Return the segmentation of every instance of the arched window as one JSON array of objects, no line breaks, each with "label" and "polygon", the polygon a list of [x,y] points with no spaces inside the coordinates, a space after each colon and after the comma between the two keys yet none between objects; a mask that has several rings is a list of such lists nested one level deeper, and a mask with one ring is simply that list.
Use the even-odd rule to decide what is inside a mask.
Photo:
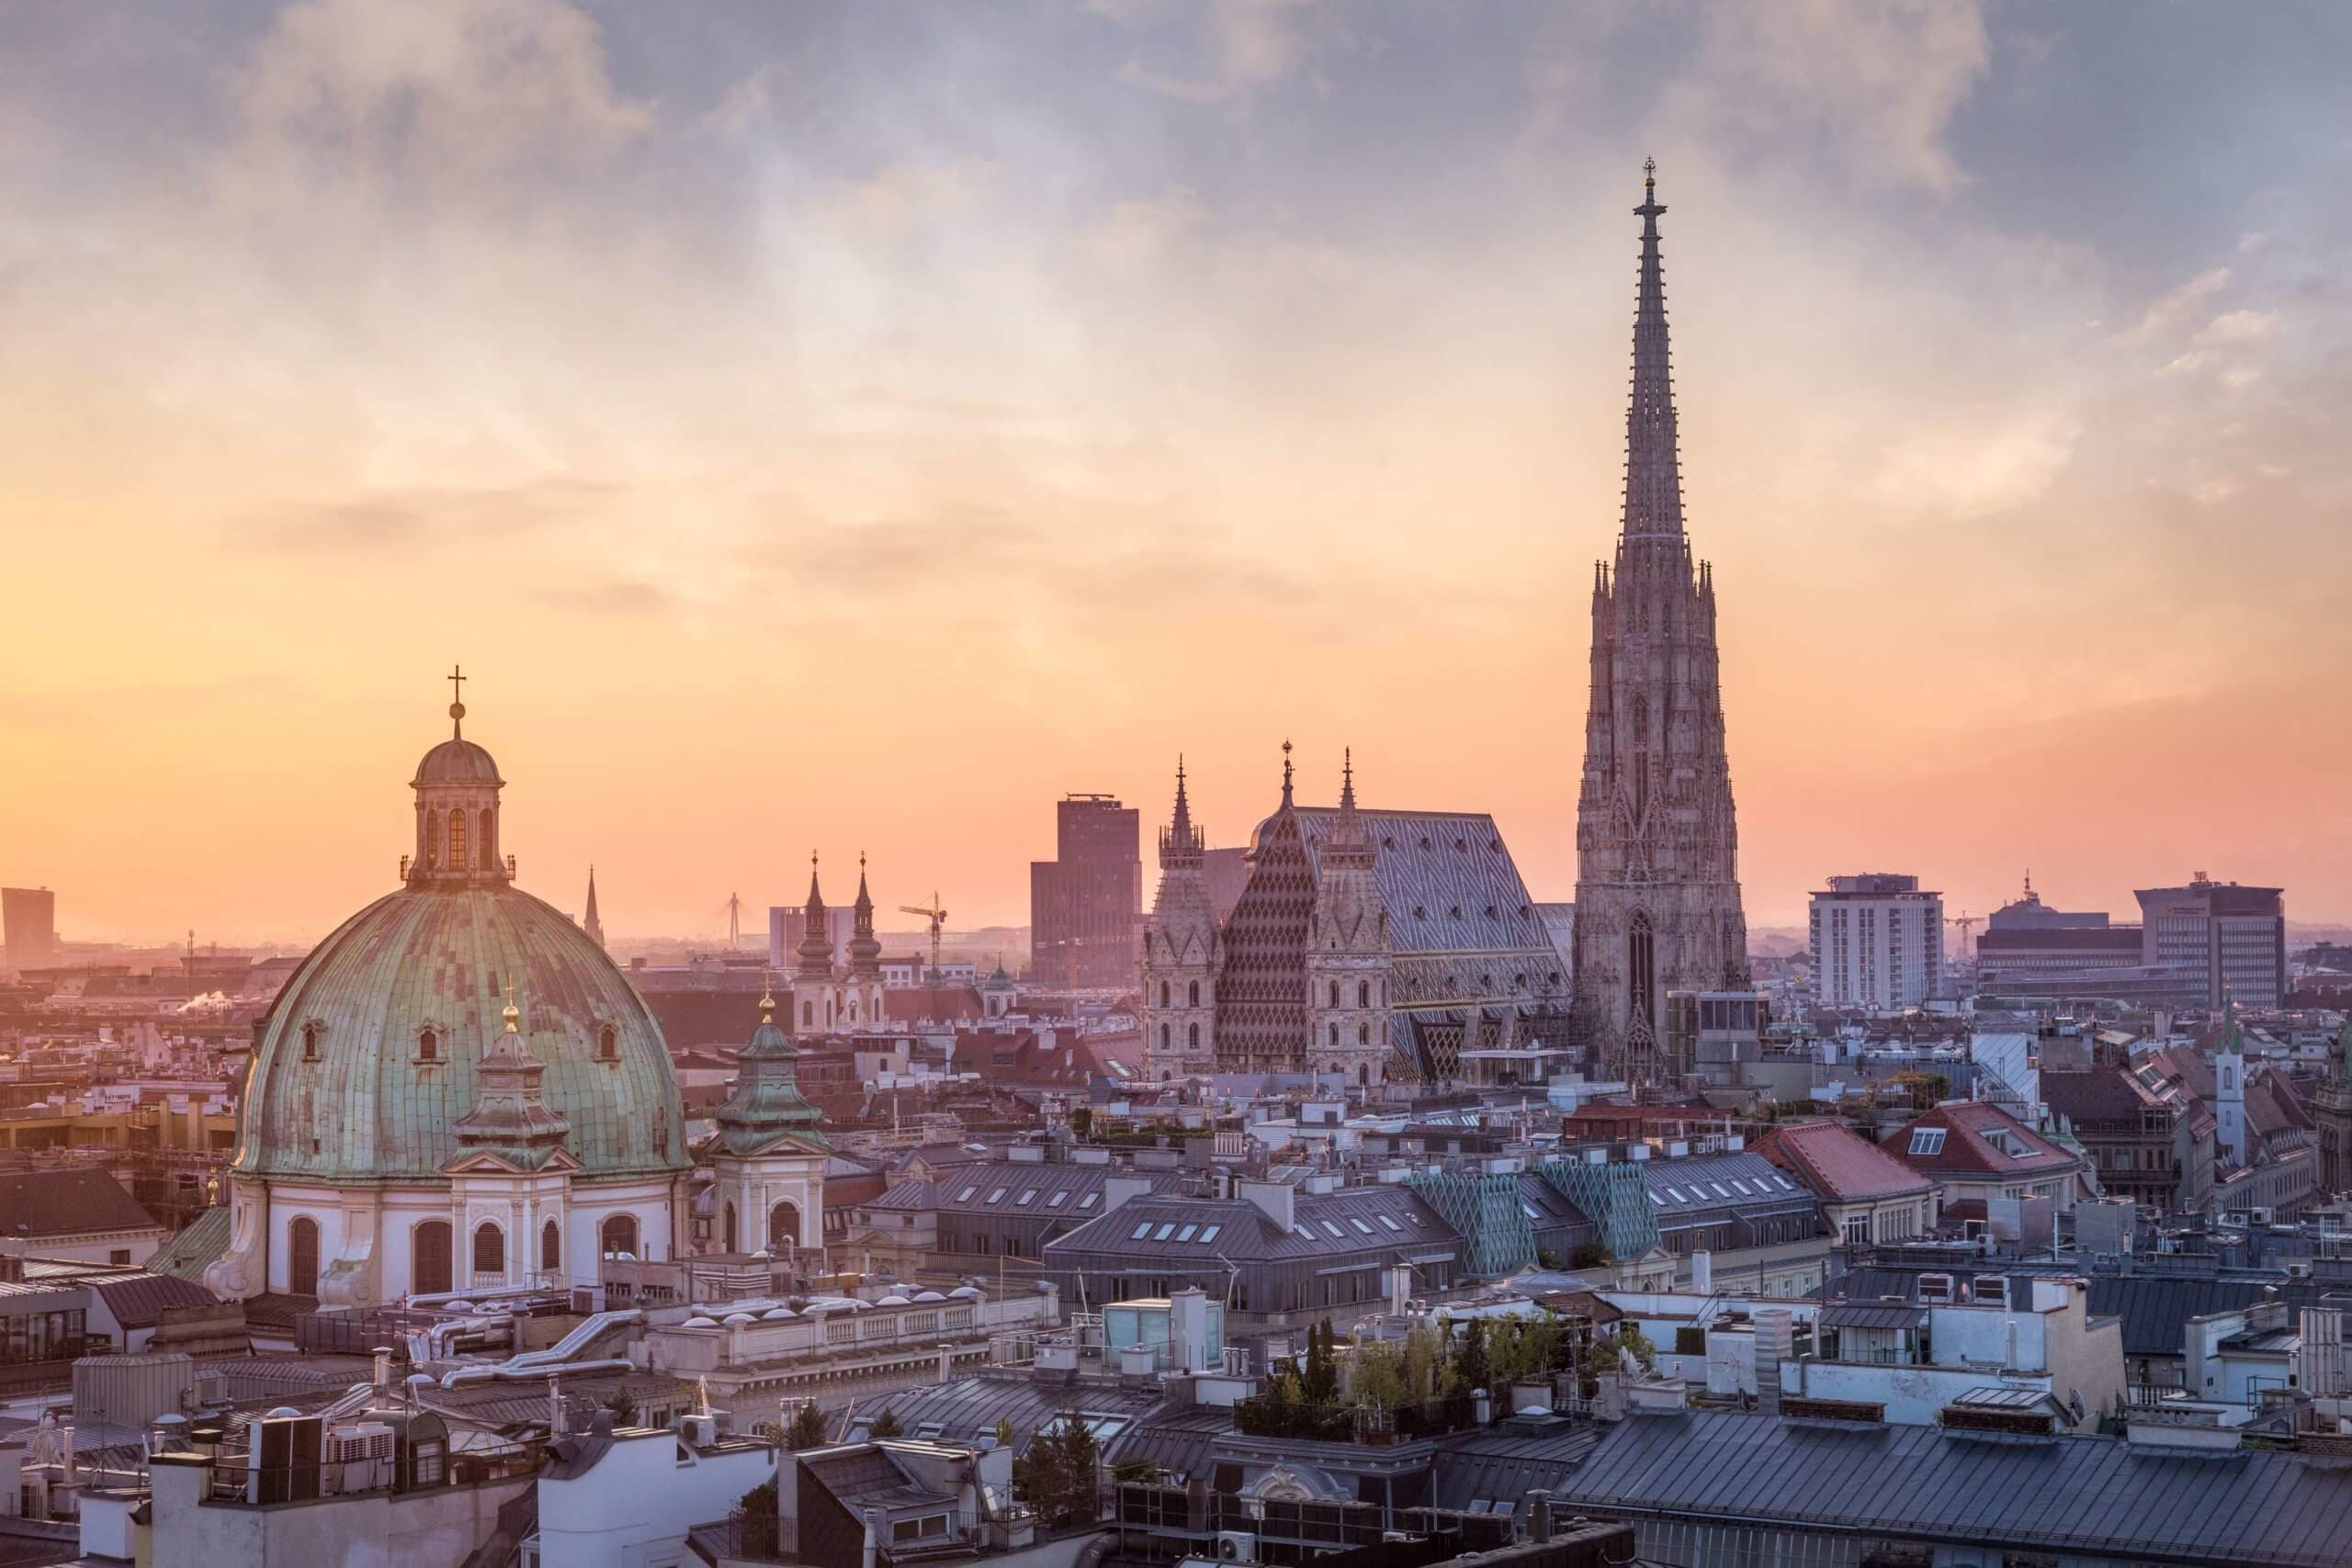
[{"label": "arched window", "polygon": [[485,1222],[477,1227],[472,1236],[472,1269],[477,1278],[483,1275],[503,1275],[505,1269],[505,1243],[503,1230],[494,1223]]},{"label": "arched window", "polygon": [[465,814],[461,809],[453,809],[447,818],[447,863],[453,869],[464,869],[469,867],[467,821]]},{"label": "arched window", "polygon": [[603,1223],[600,1232],[601,1251],[606,1258],[624,1254],[636,1255],[639,1238],[637,1220],[633,1214],[618,1213],[610,1216]]},{"label": "arched window", "polygon": [[1170,1044],[1170,1025],[1163,1021],[1159,1027],[1159,1043],[1162,1050],[1168,1049]]},{"label": "arched window", "polygon": [[596,1055],[599,1060],[607,1061],[617,1060],[618,1053],[616,1029],[607,1024],[599,1026],[596,1035]]},{"label": "arched window", "polygon": [[1339,1024],[1334,1021],[1329,1027],[1329,1043],[1335,1047],[1339,1043],[1340,1032]]},{"label": "arched window", "polygon": [[1188,1006],[1197,1008],[1200,1004],[1200,982],[1196,979],[1188,983]]},{"label": "arched window", "polygon": [[492,813],[485,807],[479,814],[478,851],[484,869],[490,868],[493,864],[494,844],[492,829]]},{"label": "arched window", "polygon": [[440,863],[440,843],[441,819],[438,812],[427,811],[425,819],[424,859],[428,869]]},{"label": "arched window", "polygon": [[771,1252],[780,1252],[786,1247],[799,1245],[801,1218],[798,1207],[788,1201],[776,1203],[769,1214],[768,1234],[768,1247]]},{"label": "arched window", "polygon": [[320,1261],[320,1230],[317,1222],[309,1216],[298,1216],[290,1222],[288,1234],[288,1272],[287,1290],[294,1295],[316,1296]]},{"label": "arched window", "polygon": [[1654,942],[1652,924],[1645,912],[1637,911],[1633,918],[1628,935],[1628,969],[1627,974],[1629,1013],[1634,1018],[1653,1021]]},{"label": "arched window", "polygon": [[1188,1049],[1197,1049],[1200,1043],[1199,1023],[1195,1022],[1188,1025]]},{"label": "arched window", "polygon": [[306,1022],[301,1029],[301,1056],[304,1061],[315,1061],[319,1059],[319,1043],[321,1030],[315,1022]]},{"label": "arched window", "polygon": [[723,1206],[723,1250],[731,1254],[737,1250],[739,1244],[737,1210],[731,1201]]},{"label": "arched window", "polygon": [[1369,1078],[1369,1064],[1360,1063],[1357,1068],[1358,1082],[1360,1086],[1368,1086]]},{"label": "arched window", "polygon": [[1359,1044],[1369,1044],[1369,1023],[1364,1021],[1360,1021],[1358,1025]]},{"label": "arched window", "polygon": [[438,1060],[438,1039],[436,1031],[428,1027],[420,1032],[417,1043],[417,1056],[421,1062],[433,1062]]},{"label": "arched window", "polygon": [[1329,1007],[1335,1009],[1340,1005],[1340,983],[1334,980],[1329,983]]},{"label": "arched window", "polygon": [[1159,987],[1159,1007],[1164,1010],[1170,1006],[1170,985],[1163,979]]},{"label": "arched window", "polygon": [[809,1027],[813,1025],[813,1001],[804,1000],[801,1007],[801,1022],[804,1027]]},{"label": "arched window", "polygon": [[562,1268],[562,1245],[560,1225],[553,1219],[548,1219],[542,1226],[540,1237],[540,1267],[543,1271],[554,1273]]},{"label": "arched window", "polygon": [[411,1292],[421,1294],[444,1293],[453,1290],[453,1232],[448,1221],[430,1220],[418,1224],[412,1232]]},{"label": "arched window", "polygon": [[1370,1004],[1370,986],[1368,981],[1359,981],[1357,1008],[1368,1008]]}]

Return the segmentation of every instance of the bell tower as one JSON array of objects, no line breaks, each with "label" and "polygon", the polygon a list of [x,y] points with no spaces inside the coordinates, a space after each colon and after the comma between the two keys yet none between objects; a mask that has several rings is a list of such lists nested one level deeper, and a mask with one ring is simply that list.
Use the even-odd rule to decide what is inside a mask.
[{"label": "bell tower", "polygon": [[1387,910],[1375,876],[1378,852],[1357,809],[1351,752],[1346,755],[1340,807],[1329,831],[1316,846],[1317,888],[1305,952],[1307,1021],[1306,1063],[1313,1071],[1342,1075],[1350,1085],[1367,1089],[1381,1082],[1388,1052],[1388,998],[1393,976],[1393,948]]},{"label": "bell tower", "polygon": [[1191,818],[1183,764],[1180,757],[1172,818],[1159,838],[1161,881],[1145,934],[1142,975],[1145,1076],[1151,1082],[1213,1072],[1217,972],[1222,961],[1221,945],[1206,886],[1204,836]]}]

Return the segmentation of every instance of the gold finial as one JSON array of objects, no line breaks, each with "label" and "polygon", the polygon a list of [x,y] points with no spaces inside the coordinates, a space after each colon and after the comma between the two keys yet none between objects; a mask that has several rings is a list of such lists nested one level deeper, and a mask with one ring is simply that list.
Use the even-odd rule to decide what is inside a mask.
[{"label": "gold finial", "polygon": [[1645,190],[1654,192],[1657,164],[1654,157],[1649,157],[1645,160],[1644,167],[1645,178]]},{"label": "gold finial", "polygon": [[775,1002],[773,992],[774,967],[763,967],[763,993],[759,1004],[763,1023],[772,1023]]},{"label": "gold finial", "polygon": [[505,986],[506,1003],[503,1015],[508,1034],[519,1033],[518,1027],[520,1013],[515,999],[515,988],[510,980]]},{"label": "gold finial", "polygon": [[469,678],[462,676],[461,666],[453,664],[452,675],[447,678],[453,685],[453,700],[447,711],[453,721],[453,738],[461,738],[461,721],[467,712],[461,699],[461,683]]}]

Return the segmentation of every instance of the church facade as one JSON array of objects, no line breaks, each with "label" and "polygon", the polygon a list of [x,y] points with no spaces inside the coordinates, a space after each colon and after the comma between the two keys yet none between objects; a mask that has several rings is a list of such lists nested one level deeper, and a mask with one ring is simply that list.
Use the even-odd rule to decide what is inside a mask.
[{"label": "church facade", "polygon": [[695,1252],[690,1213],[698,1179],[716,1182],[749,1249],[821,1246],[825,1141],[793,1080],[794,1050],[769,1017],[752,1033],[735,1089],[705,1146],[689,1150],[681,1094],[659,1024],[593,932],[514,886],[515,860],[503,852],[502,777],[488,750],[462,736],[463,704],[451,704],[452,736],[425,753],[413,779],[413,852],[401,858],[401,886],[354,915],[302,960],[255,1029],[229,1177],[227,1245],[205,1268],[205,1285],[232,1300],[281,1292],[343,1307],[526,1287],[597,1284],[604,1257],[664,1261]]},{"label": "church facade", "polygon": [[1216,919],[1203,869],[1204,838],[1192,818],[1181,769],[1173,814],[1160,839],[1161,885],[1145,933],[1142,995],[1145,1075],[1154,1082],[1221,1072],[1308,1073],[1367,1089],[1391,1081],[1443,1082],[1464,1077],[1475,1052],[1509,1059],[1566,1032],[1569,981],[1492,818],[1481,813],[1373,810],[1358,804],[1350,760],[1337,807],[1299,807],[1286,745],[1281,804],[1252,833],[1244,889],[1222,926]]},{"label": "church facade", "polygon": [[1604,1071],[1642,1085],[1672,1076],[1664,1048],[1668,993],[1747,989],[1750,982],[1720,681],[1713,568],[1694,557],[1684,525],[1661,262],[1653,166],[1645,182],[1634,362],[1623,517],[1613,564],[1597,564],[1591,597],[1590,678],[1585,757],[1577,804],[1578,871],[1572,953],[1579,1027]]}]

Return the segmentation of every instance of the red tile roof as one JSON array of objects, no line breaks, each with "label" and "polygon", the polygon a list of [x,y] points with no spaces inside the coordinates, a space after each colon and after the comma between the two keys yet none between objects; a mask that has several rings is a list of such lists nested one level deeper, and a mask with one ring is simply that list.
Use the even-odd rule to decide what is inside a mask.
[{"label": "red tile roof", "polygon": [[[1981,1102],[1955,1102],[1936,1107],[1914,1122],[1890,1134],[1880,1147],[1915,1170],[1934,1175],[1964,1176],[2028,1176],[2056,1173],[2076,1168],[2075,1157],[1991,1104]],[[1912,1153],[1914,1131],[1941,1128],[1947,1133],[1939,1151],[1929,1156]],[[1999,1145],[2006,1140],[2024,1149],[2022,1156],[2009,1155]]]},{"label": "red tile roof", "polygon": [[1930,1190],[1932,1182],[1839,1123],[1826,1120],[1782,1123],[1751,1145],[1751,1150],[1798,1177],[1826,1201],[1838,1201],[1896,1197]]}]

